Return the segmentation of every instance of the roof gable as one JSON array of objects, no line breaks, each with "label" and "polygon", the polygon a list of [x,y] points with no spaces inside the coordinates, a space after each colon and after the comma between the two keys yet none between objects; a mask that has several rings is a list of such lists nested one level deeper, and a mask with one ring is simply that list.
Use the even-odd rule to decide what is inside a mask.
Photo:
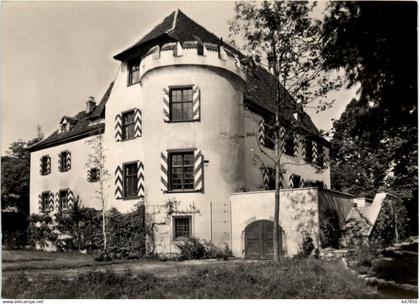
[{"label": "roof gable", "polygon": [[168,38],[173,41],[178,41],[182,43],[188,41],[195,41],[198,39],[208,43],[221,44],[232,52],[239,54],[241,53],[222,41],[221,38],[210,32],[183,13],[181,10],[178,9],[163,19],[163,21],[157,25],[148,33],[132,46],[119,53],[114,56],[114,59],[123,61],[124,60],[137,50],[146,45],[150,42],[159,38]]}]

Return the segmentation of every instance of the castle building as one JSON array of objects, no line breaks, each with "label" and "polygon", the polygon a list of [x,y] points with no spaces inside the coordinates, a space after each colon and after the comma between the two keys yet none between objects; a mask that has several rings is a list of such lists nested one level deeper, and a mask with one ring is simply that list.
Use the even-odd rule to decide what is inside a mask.
[{"label": "castle building", "polygon": [[[83,206],[102,209],[101,202],[97,195],[101,172],[92,160],[101,147],[108,176],[106,183],[107,208],[115,207],[124,213],[138,203],[144,203],[156,226],[153,248],[158,254],[175,252],[175,243],[190,235],[219,244],[233,245],[231,194],[269,190],[273,189],[273,163],[269,160],[274,151],[270,122],[273,116],[276,81],[270,73],[259,65],[251,66],[244,64],[244,56],[177,9],[135,44],[114,56],[121,63],[116,78],[109,86],[99,103],[91,96],[87,101],[85,110],[74,116],[63,116],[56,131],[42,141],[31,147],[30,213],[57,212],[73,205],[76,196],[80,196]],[[321,135],[309,117],[289,95],[282,109],[282,158],[285,168],[282,178],[283,189],[293,189],[313,187],[330,188],[330,174],[328,158],[330,144]],[[176,209],[168,216],[168,202],[176,202]]]}]

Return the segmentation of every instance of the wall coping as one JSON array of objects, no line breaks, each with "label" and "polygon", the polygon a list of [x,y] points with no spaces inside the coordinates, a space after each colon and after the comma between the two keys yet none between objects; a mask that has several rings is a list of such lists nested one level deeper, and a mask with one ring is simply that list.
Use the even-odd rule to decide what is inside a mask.
[{"label": "wall coping", "polygon": [[221,45],[218,45],[210,43],[203,43],[195,41],[186,41],[181,44],[180,42],[173,42],[167,43],[161,46],[155,45],[149,49],[145,56],[143,56],[140,65],[140,81],[146,73],[157,68],[172,66],[192,65],[195,66],[205,66],[214,67],[226,70],[236,75],[246,82],[246,68],[241,62],[239,57]]},{"label": "wall coping", "polygon": [[[254,194],[273,193],[275,193],[275,190],[260,190],[256,191],[238,192],[234,192],[230,194],[230,196],[235,195]],[[301,188],[285,189],[281,189],[280,192],[290,192],[294,191],[307,190],[314,189],[318,190],[318,188],[316,187],[304,187],[306,188]]]}]

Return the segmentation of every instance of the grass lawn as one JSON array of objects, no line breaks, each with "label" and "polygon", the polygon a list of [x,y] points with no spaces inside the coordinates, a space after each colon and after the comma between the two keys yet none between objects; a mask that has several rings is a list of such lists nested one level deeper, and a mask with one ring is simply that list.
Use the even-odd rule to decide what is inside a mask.
[{"label": "grass lawn", "polygon": [[123,263],[127,263],[127,261],[119,260],[115,260],[108,262],[103,262],[99,263],[95,261],[93,256],[88,254],[82,254],[78,252],[48,252],[33,250],[2,250],[2,270],[5,271],[30,270],[41,269],[67,269],[80,267],[102,265]]},{"label": "grass lawn", "polygon": [[267,262],[236,264],[222,263],[194,268],[187,274],[171,277],[158,277],[153,274],[141,272],[127,272],[118,274],[107,271],[92,271],[80,274],[71,279],[56,275],[49,277],[29,278],[22,274],[7,278],[3,282],[3,298],[124,298],[262,298],[381,298],[378,293],[345,269],[341,261],[328,261],[309,259],[284,259],[278,264]]}]

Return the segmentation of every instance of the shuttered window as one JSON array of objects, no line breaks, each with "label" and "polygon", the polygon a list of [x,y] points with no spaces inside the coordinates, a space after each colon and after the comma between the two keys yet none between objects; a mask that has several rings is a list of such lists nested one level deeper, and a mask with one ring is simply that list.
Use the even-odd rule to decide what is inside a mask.
[{"label": "shuttered window", "polygon": [[41,157],[41,175],[48,175],[50,172],[51,167],[50,164],[50,157],[48,155]]},{"label": "shuttered window", "polygon": [[187,88],[173,89],[170,90],[170,109],[171,121],[188,121],[193,120],[193,90],[191,86]]},{"label": "shuttered window", "polygon": [[64,151],[60,153],[59,160],[59,168],[61,172],[64,172],[69,170],[70,168],[70,156],[69,151]]},{"label": "shuttered window", "polygon": [[41,209],[43,213],[49,212],[49,202],[50,192],[43,192],[42,194]]},{"label": "shuttered window", "polygon": [[306,137],[305,140],[304,144],[304,148],[303,148],[305,152],[304,153],[304,160],[308,162],[312,162],[312,140],[308,137]]},{"label": "shuttered window", "polygon": [[68,190],[60,190],[59,195],[59,208],[60,210],[64,210],[68,208]]},{"label": "shuttered window", "polygon": [[284,151],[287,155],[294,156],[295,146],[295,140],[294,133],[290,131],[288,131],[285,140],[285,149]]},{"label": "shuttered window", "polygon": [[123,138],[123,140],[134,138],[135,128],[135,122],[134,117],[135,115],[134,110],[122,114],[122,118],[123,124],[122,128],[123,134],[122,132]]},{"label": "shuttered window", "polygon": [[137,181],[138,183],[137,172],[137,163],[134,163],[130,164],[125,164],[123,170],[124,178],[123,176],[124,198],[138,197],[138,188]]},{"label": "shuttered window", "polygon": [[194,190],[194,152],[179,152],[175,153],[169,153],[170,165],[170,190],[178,191],[187,190]]}]

